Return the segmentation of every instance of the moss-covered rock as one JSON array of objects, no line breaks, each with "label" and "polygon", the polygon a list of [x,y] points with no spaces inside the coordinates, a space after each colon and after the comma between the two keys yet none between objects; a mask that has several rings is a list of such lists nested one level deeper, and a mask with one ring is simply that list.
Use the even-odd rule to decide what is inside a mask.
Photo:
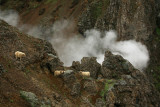
[{"label": "moss-covered rock", "polygon": [[38,107],[39,105],[39,101],[36,95],[33,93],[32,92],[20,91],[20,93],[21,97],[25,99],[31,106],[32,107]]}]

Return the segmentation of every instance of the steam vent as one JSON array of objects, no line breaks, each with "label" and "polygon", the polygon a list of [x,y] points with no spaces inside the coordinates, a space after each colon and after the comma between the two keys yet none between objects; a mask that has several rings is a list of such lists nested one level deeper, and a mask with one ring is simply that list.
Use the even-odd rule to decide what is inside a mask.
[{"label": "steam vent", "polygon": [[160,107],[160,0],[0,0],[0,107]]}]

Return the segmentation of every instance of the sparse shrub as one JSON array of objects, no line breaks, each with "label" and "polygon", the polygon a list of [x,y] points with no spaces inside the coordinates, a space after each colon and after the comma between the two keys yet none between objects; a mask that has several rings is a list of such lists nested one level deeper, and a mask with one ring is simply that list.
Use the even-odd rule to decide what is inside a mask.
[{"label": "sparse shrub", "polygon": [[106,84],[105,82],[105,87],[104,88],[101,92],[100,94],[103,100],[104,100],[105,97],[108,92],[108,91],[112,89],[114,85],[114,81],[112,80],[107,80]]}]

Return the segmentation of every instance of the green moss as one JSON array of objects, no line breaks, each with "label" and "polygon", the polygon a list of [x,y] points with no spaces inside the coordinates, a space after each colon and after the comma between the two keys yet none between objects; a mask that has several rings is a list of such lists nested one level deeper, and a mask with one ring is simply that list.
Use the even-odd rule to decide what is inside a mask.
[{"label": "green moss", "polygon": [[112,80],[107,80],[105,84],[104,88],[100,93],[100,95],[103,99],[103,101],[105,96],[108,92],[108,91],[112,89],[114,85],[115,82]]}]

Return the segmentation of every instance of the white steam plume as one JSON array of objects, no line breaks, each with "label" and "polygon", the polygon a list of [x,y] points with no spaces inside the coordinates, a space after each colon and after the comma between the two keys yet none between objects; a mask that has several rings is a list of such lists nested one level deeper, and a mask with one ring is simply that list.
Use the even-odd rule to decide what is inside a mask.
[{"label": "white steam plume", "polygon": [[[149,54],[146,46],[134,40],[121,41],[117,41],[117,35],[115,31],[109,31],[104,34],[104,35],[99,31],[94,29],[86,31],[85,33],[86,37],[85,38],[80,35],[76,35],[76,34],[72,32],[76,31],[74,30],[75,26],[73,22],[69,20],[63,20],[59,21],[56,21],[51,28],[48,28],[45,32],[43,28],[37,27],[33,27],[29,25],[24,25],[18,26],[20,30],[25,31],[29,34],[34,36],[35,37],[46,39],[51,43],[56,51],[57,51],[60,58],[64,63],[66,66],[70,66],[72,63],[72,61],[79,61],[84,57],[90,57],[92,56],[97,57],[97,62],[102,63],[104,59],[104,54],[106,50],[110,50],[113,54],[120,55],[124,58],[128,60],[134,67],[140,70],[142,70],[146,67],[149,60]],[[10,24],[16,27],[19,20],[17,13],[12,14],[11,12],[7,12],[7,11],[4,12],[0,11],[0,18],[4,20]],[[48,36],[47,38],[45,37]]]},{"label": "white steam plume", "polygon": [[11,25],[13,26],[17,26],[19,21],[19,16],[17,12],[13,10],[7,10],[1,11],[0,9],[0,19],[1,19],[5,21]]},{"label": "white steam plume", "polygon": [[[134,67],[140,70],[141,70],[146,67],[149,60],[149,54],[147,49],[145,45],[144,45],[139,42],[134,41],[136,40],[121,41],[117,41],[117,33],[116,35],[115,31],[110,31],[106,32],[101,38],[101,32],[97,30],[93,29],[85,32],[86,38],[81,38],[77,35],[71,38],[65,39],[63,36],[66,34],[62,34],[63,32],[59,31],[61,32],[61,35],[59,35],[58,42],[57,42],[56,38],[54,38],[50,41],[58,52],[61,59],[65,64],[66,65],[71,65],[72,61],[79,61],[85,56],[93,56],[97,57],[97,61],[100,63],[102,63],[104,59],[104,51],[108,49],[109,50],[114,54],[120,55],[124,58],[128,60]],[[60,45],[59,46],[57,49],[56,45]],[[56,32],[57,35],[60,33]]]}]

